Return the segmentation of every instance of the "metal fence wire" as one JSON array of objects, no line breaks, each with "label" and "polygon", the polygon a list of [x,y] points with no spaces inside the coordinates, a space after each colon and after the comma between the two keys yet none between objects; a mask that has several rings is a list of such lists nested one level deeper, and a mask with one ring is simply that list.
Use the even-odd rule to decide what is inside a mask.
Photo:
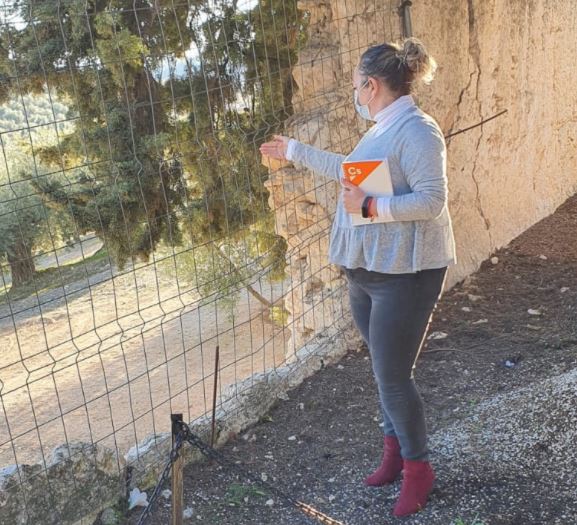
[{"label": "metal fence wire", "polygon": [[[275,173],[263,165],[258,146],[307,111],[333,112],[350,111],[350,70],[331,71],[345,95],[332,104],[309,93],[322,93],[325,76],[301,81],[317,83],[313,92],[296,83],[293,68],[317,62],[347,64],[374,40],[399,39],[402,27],[398,0],[351,2],[347,12],[330,14],[335,28],[358,10],[376,22],[381,34],[335,34],[322,50],[314,39],[326,21],[311,15],[308,3],[295,0],[20,0],[0,5],[0,463],[1,523],[10,522],[2,513],[16,504],[22,523],[66,523],[71,503],[60,505],[58,484],[50,470],[56,462],[90,451],[111,451],[107,470],[120,478],[145,441],[171,431],[168,414],[182,412],[185,422],[195,422],[252,386],[247,379],[288,364],[293,360],[295,327],[306,316],[326,319],[323,326],[337,325],[339,310],[325,311],[325,300],[341,303],[342,285],[310,298],[296,313],[287,308],[286,298],[305,282],[322,277],[327,265],[303,267],[298,275],[288,267],[310,243],[327,241],[328,226],[290,245],[281,233],[282,209],[273,210],[269,180]],[[43,496],[51,513],[38,517],[30,487],[36,478],[43,480]],[[356,140],[364,123],[339,130],[333,149],[343,149]],[[338,193],[333,181],[318,182],[302,170],[295,177],[308,178],[307,192]],[[85,490],[85,480],[72,475],[70,499]],[[317,129],[300,128],[312,140]],[[216,346],[221,352],[215,369]],[[169,458],[157,460],[158,469]]]}]

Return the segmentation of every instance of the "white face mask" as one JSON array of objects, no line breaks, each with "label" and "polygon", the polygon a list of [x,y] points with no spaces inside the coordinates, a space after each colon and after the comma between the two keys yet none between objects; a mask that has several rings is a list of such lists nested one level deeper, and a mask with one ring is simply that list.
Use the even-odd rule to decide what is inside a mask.
[{"label": "white face mask", "polygon": [[[374,96],[366,103],[368,104],[361,105],[358,101],[358,90],[354,88],[353,95],[353,99],[356,111],[363,119],[368,120],[372,120],[368,106],[369,103],[373,100]],[[368,83],[368,79],[359,89],[361,89]]]}]

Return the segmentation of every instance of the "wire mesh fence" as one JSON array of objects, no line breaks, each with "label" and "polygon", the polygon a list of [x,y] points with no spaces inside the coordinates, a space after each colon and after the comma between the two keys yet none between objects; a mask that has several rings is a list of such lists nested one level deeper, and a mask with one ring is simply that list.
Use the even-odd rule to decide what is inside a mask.
[{"label": "wire mesh fence", "polygon": [[[297,294],[300,307],[296,311],[294,294],[304,282],[322,283],[328,264],[290,268],[314,242],[321,251],[327,240],[337,186],[297,170],[291,178],[292,190],[284,194],[259,156],[259,144],[292,125],[312,144],[320,131],[302,115],[347,112],[353,125],[333,130],[328,146],[344,150],[356,141],[363,125],[354,118],[349,98],[351,65],[368,44],[401,36],[397,1],[341,2],[345,11],[294,0],[166,0],[144,1],[24,0],[0,6],[0,353],[0,466],[12,482],[3,486],[9,496],[27,508],[26,485],[35,475],[47,481],[48,501],[55,481],[46,473],[58,458],[52,451],[63,444],[70,455],[76,442],[113,450],[111,470],[123,475],[123,458],[149,436],[170,432],[170,413],[180,412],[191,423],[214,409],[212,391],[217,380],[216,407],[251,387],[250,377],[291,363],[303,337],[314,336],[303,318],[323,318],[316,326],[334,326],[343,310],[326,307],[327,301],[342,303],[343,283],[306,299]],[[287,242],[288,210],[297,204],[301,183],[303,192],[322,194],[328,214],[324,221],[311,214],[312,225]],[[350,31],[351,22],[357,14],[371,19],[380,32]],[[321,64],[322,73],[306,78],[314,64]],[[331,34],[320,10],[330,13]],[[216,346],[220,349],[218,368],[214,370]],[[75,489],[82,490],[82,482],[72,479]]]}]

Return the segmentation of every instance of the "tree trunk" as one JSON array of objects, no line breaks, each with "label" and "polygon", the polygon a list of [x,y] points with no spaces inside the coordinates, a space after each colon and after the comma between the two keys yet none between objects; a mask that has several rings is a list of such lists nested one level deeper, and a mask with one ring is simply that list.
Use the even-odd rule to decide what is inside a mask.
[{"label": "tree trunk", "polygon": [[271,302],[260,294],[249,284],[245,284],[246,287],[249,293],[257,300],[262,304],[270,308],[274,306],[272,302]]},{"label": "tree trunk", "polygon": [[[275,305],[267,299],[256,291],[251,285],[247,283],[243,283],[251,295],[262,304],[269,308],[271,308]],[[225,251],[225,244],[218,246],[217,251],[222,258],[233,268],[236,273],[240,276],[241,274],[236,266],[230,259],[227,255]]]},{"label": "tree trunk", "polygon": [[12,289],[25,284],[32,280],[35,274],[35,266],[31,248],[32,247],[19,240],[10,250],[7,255],[8,262],[11,270],[12,284]]}]

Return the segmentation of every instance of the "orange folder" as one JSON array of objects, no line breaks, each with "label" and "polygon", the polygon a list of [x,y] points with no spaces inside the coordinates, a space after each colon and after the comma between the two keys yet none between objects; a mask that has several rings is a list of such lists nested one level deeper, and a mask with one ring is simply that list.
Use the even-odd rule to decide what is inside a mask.
[{"label": "orange folder", "polygon": [[[362,189],[368,195],[377,197],[394,195],[388,163],[386,159],[381,160],[353,161],[346,161],[342,163],[345,178]],[[381,217],[375,217],[373,221],[367,218],[363,218],[360,212],[351,214],[352,224],[356,226],[386,221]]]}]

